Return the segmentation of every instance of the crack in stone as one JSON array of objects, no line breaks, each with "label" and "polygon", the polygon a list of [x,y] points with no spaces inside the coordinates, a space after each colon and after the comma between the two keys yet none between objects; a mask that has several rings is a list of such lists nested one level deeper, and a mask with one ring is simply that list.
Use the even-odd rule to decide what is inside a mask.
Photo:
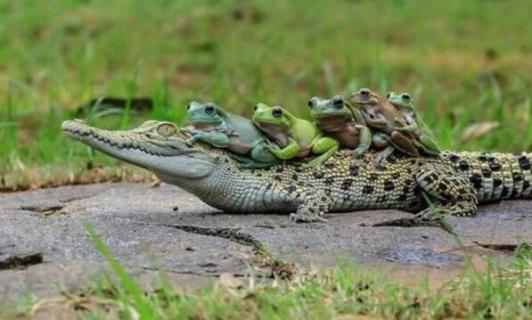
[{"label": "crack in stone", "polygon": [[33,252],[21,254],[9,254],[5,253],[6,257],[1,256],[5,254],[0,251],[0,270],[19,269],[38,264],[43,263],[43,256],[41,252]]},{"label": "crack in stone", "polygon": [[277,277],[285,279],[291,279],[299,272],[294,263],[282,261],[273,257],[266,249],[262,242],[258,240],[251,235],[240,230],[240,228],[211,228],[188,225],[156,224],[155,225],[173,228],[187,232],[201,235],[219,237],[244,245],[252,247],[255,252],[255,255],[262,266],[270,267],[271,271],[270,277]]}]

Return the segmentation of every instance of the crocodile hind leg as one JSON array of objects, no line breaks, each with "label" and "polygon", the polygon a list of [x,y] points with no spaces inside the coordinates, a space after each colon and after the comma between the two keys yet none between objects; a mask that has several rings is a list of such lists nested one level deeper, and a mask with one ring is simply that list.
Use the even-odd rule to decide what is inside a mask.
[{"label": "crocodile hind leg", "polygon": [[304,199],[297,209],[296,213],[290,214],[290,219],[295,222],[301,223],[324,222],[328,221],[322,216],[329,211],[333,203],[331,199],[321,190],[307,196],[302,199]]},{"label": "crocodile hind leg", "polygon": [[437,220],[446,215],[468,216],[474,214],[477,210],[478,201],[473,187],[469,181],[463,177],[457,176],[453,169],[449,167],[443,167],[440,165],[426,164],[421,166],[416,176],[416,180],[428,204],[427,208],[417,213],[415,219],[422,221],[426,221]]}]

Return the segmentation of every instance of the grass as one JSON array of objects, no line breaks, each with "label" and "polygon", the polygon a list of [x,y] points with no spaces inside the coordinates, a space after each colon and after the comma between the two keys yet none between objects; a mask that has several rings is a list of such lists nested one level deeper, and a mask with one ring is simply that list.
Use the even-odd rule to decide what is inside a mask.
[{"label": "grass", "polygon": [[[0,187],[4,189],[24,188],[76,181],[91,181],[91,177],[122,179],[132,174],[119,171],[93,173],[93,167],[116,168],[117,163],[63,137],[58,129],[63,120],[82,116],[95,125],[111,128],[128,128],[148,118],[182,121],[185,105],[192,100],[212,100],[237,113],[250,115],[252,103],[259,101],[284,105],[307,117],[306,100],[312,95],[329,96],[367,86],[383,92],[408,90],[415,94],[423,116],[445,148],[515,152],[531,149],[532,141],[530,95],[532,67],[532,26],[529,22],[530,1],[460,1],[432,2],[411,0],[382,2],[366,1],[234,1],[91,1],[56,0],[49,2],[0,0]],[[153,110],[139,114],[128,108],[114,112],[76,114],[76,109],[93,98],[102,96],[149,97],[154,99]],[[497,121],[500,127],[475,139],[462,141],[464,130],[472,124]]]},{"label": "grass", "polygon": [[83,293],[67,294],[61,298],[32,301],[19,307],[18,317],[34,317],[47,310],[61,310],[62,314],[75,315],[90,319],[268,319],[358,319],[389,318],[398,319],[492,319],[525,319],[531,316],[532,290],[530,283],[532,279],[532,254],[530,247],[524,246],[516,248],[513,261],[504,263],[487,260],[485,270],[479,272],[470,261],[459,276],[435,288],[421,278],[415,285],[408,285],[357,265],[346,263],[331,270],[302,274],[291,280],[274,279],[269,281],[260,281],[252,277],[244,280],[220,281],[204,288],[185,291],[173,289],[163,272],[159,289],[144,292],[138,283],[126,273],[125,269],[111,254],[103,241],[87,223],[85,227],[93,244],[110,266],[113,273],[96,284],[93,289]]}]

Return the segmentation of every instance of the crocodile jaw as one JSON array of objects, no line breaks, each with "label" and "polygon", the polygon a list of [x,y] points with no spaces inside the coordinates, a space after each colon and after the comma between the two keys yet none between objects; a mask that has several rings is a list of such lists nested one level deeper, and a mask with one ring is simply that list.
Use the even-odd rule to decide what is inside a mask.
[{"label": "crocodile jaw", "polygon": [[166,139],[154,139],[140,127],[136,129],[124,131],[109,131],[92,127],[79,120],[63,122],[62,127],[64,134],[95,149],[120,160],[145,168],[153,172],[164,181],[174,183],[182,179],[198,179],[206,177],[212,173],[218,162],[218,157],[203,150],[189,147],[181,137],[174,137]]}]

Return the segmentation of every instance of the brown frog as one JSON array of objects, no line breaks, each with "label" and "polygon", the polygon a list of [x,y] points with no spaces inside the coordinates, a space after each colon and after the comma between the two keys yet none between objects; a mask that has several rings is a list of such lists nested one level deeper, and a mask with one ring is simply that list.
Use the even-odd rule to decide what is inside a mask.
[{"label": "brown frog", "polygon": [[380,163],[386,161],[387,157],[393,153],[395,149],[405,154],[416,157],[420,155],[416,146],[413,141],[417,138],[412,133],[406,132],[401,132],[398,128],[406,126],[406,122],[404,122],[402,114],[387,100],[381,97],[367,88],[363,88],[351,95],[351,102],[361,111],[365,121],[368,126],[378,132],[374,135],[373,144],[378,147],[387,147],[379,155],[376,160]]}]

